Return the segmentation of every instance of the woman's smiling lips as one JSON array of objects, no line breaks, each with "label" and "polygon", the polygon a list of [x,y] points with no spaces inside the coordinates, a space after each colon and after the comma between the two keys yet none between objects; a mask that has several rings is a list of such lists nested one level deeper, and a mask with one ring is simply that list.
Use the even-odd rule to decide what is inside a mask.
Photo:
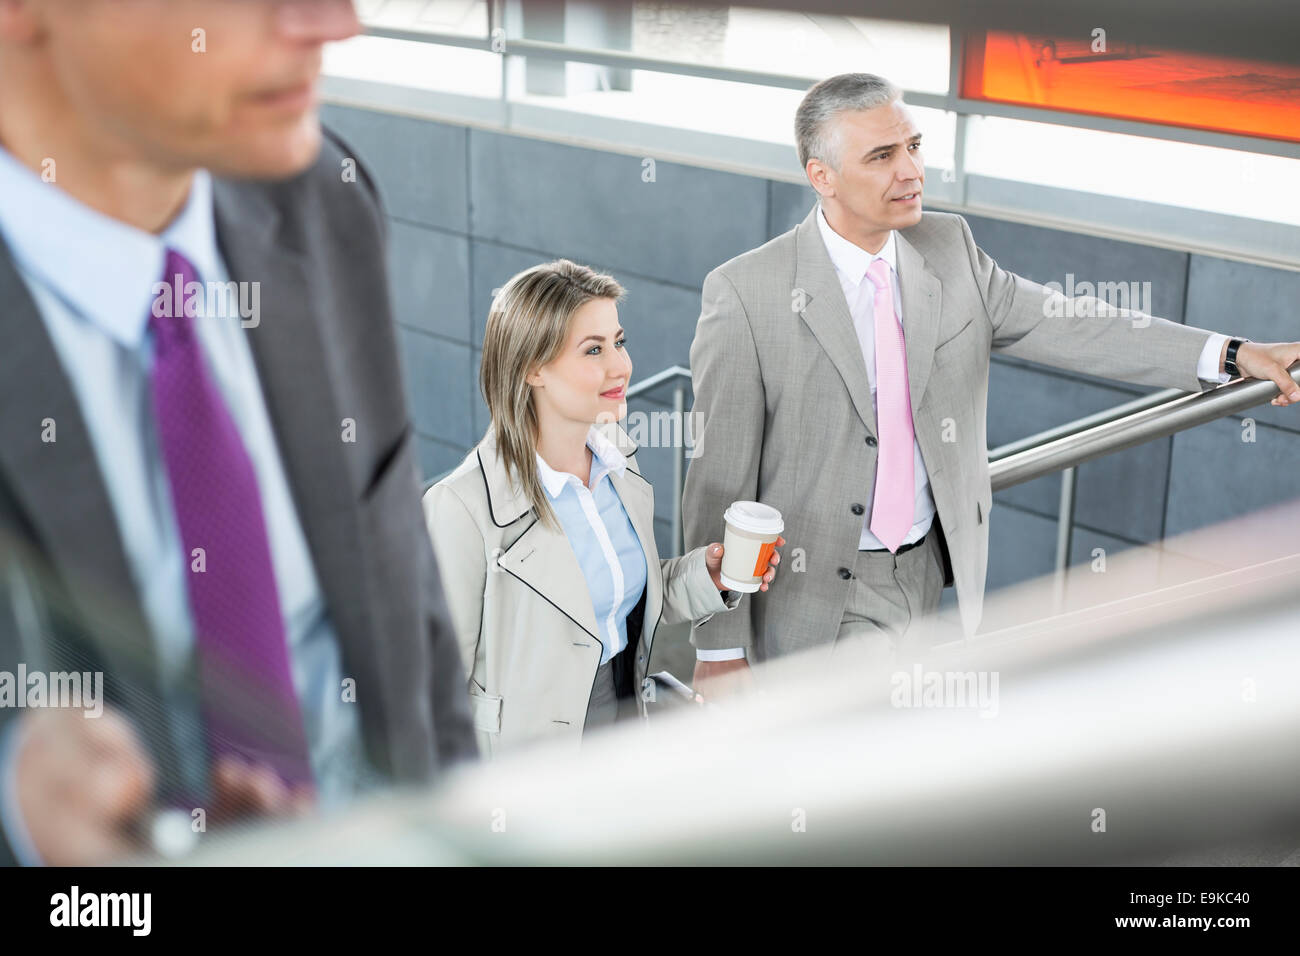
[{"label": "woman's smiling lips", "polygon": [[624,395],[624,387],[621,386],[617,388],[606,392],[600,393],[603,398],[616,400],[621,399]]}]

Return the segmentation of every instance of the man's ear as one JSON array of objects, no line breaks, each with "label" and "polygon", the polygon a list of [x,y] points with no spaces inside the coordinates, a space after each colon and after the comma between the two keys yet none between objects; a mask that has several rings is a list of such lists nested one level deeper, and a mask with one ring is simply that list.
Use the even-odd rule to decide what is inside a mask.
[{"label": "man's ear", "polygon": [[40,35],[40,22],[29,0],[0,0],[0,42],[7,42],[17,44],[29,44]]},{"label": "man's ear", "polygon": [[805,172],[810,184],[818,194],[824,197],[834,197],[834,189],[829,180],[829,171],[827,166],[816,158],[810,158],[806,164]]}]

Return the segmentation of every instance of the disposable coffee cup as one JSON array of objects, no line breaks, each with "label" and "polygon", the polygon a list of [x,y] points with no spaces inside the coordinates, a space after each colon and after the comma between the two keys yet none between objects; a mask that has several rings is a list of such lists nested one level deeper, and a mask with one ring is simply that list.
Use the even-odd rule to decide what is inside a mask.
[{"label": "disposable coffee cup", "polygon": [[726,589],[744,592],[756,592],[760,588],[778,539],[783,529],[783,519],[778,509],[753,501],[735,501],[725,512],[724,550],[720,578]]}]

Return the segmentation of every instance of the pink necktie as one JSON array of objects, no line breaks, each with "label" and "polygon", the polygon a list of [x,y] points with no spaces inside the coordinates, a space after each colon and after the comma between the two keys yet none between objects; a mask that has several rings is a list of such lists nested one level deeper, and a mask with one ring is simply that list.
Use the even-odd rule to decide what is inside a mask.
[{"label": "pink necktie", "polygon": [[879,435],[878,461],[870,530],[891,552],[895,552],[914,524],[915,498],[914,469],[914,435],[903,331],[895,315],[889,264],[882,258],[877,258],[868,266],[867,277],[875,288],[874,305],[875,359],[877,375],[877,419]]}]

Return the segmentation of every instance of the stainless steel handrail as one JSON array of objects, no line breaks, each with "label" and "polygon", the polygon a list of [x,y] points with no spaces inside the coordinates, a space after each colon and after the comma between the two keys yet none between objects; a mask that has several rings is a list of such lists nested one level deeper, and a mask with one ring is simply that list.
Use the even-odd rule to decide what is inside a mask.
[{"label": "stainless steel handrail", "polygon": [[1040,445],[1053,440],[1075,434],[1097,425],[1106,423],[1136,412],[1151,408],[1190,394],[1178,389],[1165,389],[1063,424],[1025,437],[990,450],[988,457],[991,462]]},{"label": "stainless steel handrail", "polygon": [[[1101,423],[1057,437],[1052,437],[1057,430],[1033,437],[1032,444],[989,463],[993,490],[1001,490],[1053,472],[1073,467],[1097,457],[1132,447],[1263,404],[1279,394],[1276,384],[1269,380],[1240,379],[1205,392],[1186,394],[1117,417],[1104,415]],[[1289,370],[1293,380],[1300,384],[1300,362]]]},{"label": "stainless steel handrail", "polygon": [[[1267,403],[1280,392],[1275,383],[1267,380],[1241,379],[1200,393],[1189,393],[1176,389],[1166,389],[1001,446],[988,452],[992,490],[997,491],[1058,471],[1063,473],[1058,519],[1056,566],[1058,581],[1062,585],[1069,560],[1077,482],[1077,467],[1088,460],[1136,446]],[[693,380],[689,369],[675,364],[628,388],[628,399],[674,381],[674,410],[680,421],[685,412],[685,383]],[[674,487],[672,520],[675,554],[683,551],[681,509],[685,467],[686,431],[684,420],[682,426],[683,441],[674,458]],[[1300,384],[1300,362],[1289,369],[1293,380]]]},{"label": "stainless steel handrail", "polygon": [[[1240,379],[1204,392],[1187,394],[1176,390],[1165,390],[1003,446],[990,452],[990,478],[994,492],[1058,471],[1063,472],[1058,505],[1055,568],[1055,606],[1062,609],[1071,553],[1079,465],[1089,460],[1139,445],[1264,404],[1280,393],[1275,383],[1268,380]],[[1292,379],[1300,383],[1300,362],[1290,369]]]},{"label": "stainless steel handrail", "polygon": [[692,380],[692,374],[689,369],[679,365],[673,365],[629,387],[626,393],[626,398],[631,398],[648,391],[674,379],[684,379],[688,381]]},{"label": "stainless steel handrail", "polygon": [[[1065,438],[1138,412],[1159,406],[1188,394],[1178,389],[1166,389],[1064,424],[1060,426],[1009,443],[989,452],[989,461],[993,462],[1056,440]],[[1063,469],[1058,505],[1056,550],[1054,564],[1056,575],[1056,599],[1058,608],[1064,603],[1065,571],[1069,564],[1072,542],[1077,486],[1077,469],[1072,466]]]}]

